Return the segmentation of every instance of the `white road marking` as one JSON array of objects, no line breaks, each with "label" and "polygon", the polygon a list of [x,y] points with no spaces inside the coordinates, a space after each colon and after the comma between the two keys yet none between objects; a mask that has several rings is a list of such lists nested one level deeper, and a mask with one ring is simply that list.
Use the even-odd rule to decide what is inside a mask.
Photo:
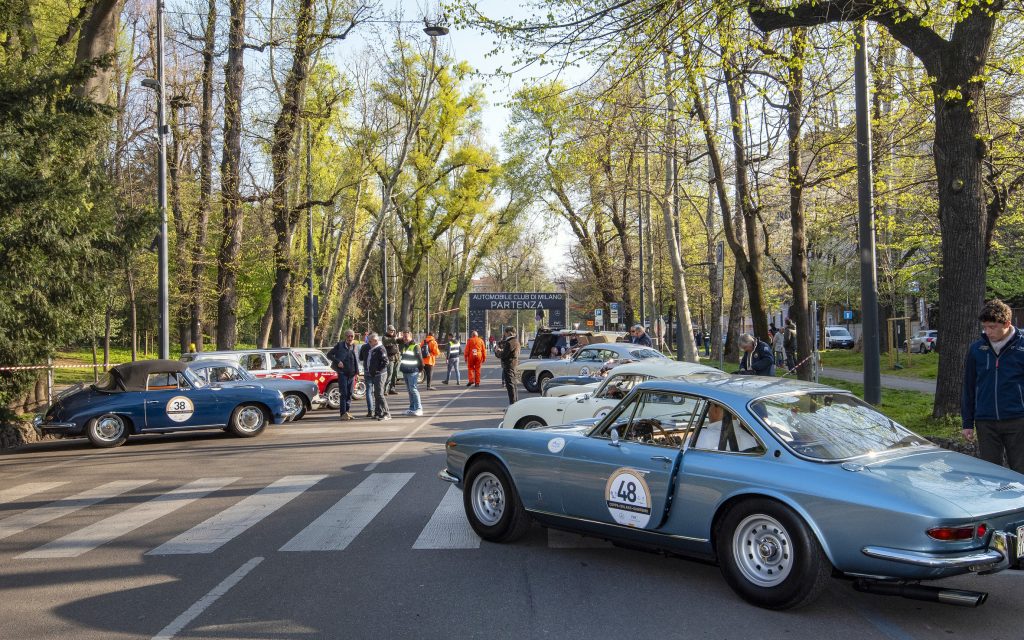
[{"label": "white road marking", "polygon": [[29,529],[73,513],[79,510],[97,503],[120,495],[154,481],[150,478],[139,480],[123,480],[113,481],[60,500],[12,516],[0,521],[0,540],[17,534]]},{"label": "white road marking", "polygon": [[0,490],[0,504],[4,504],[16,501],[24,497],[49,490],[63,485],[68,483],[65,481],[59,481],[57,482],[46,482],[28,483],[2,490]]},{"label": "white road marking", "polygon": [[479,548],[481,541],[468,522],[463,505],[463,493],[456,486],[451,485],[414,544],[413,549],[475,549]]},{"label": "white road marking", "polygon": [[556,549],[596,549],[611,548],[614,546],[610,542],[601,539],[555,529],[548,529],[548,547]]},{"label": "white road marking", "polygon": [[240,479],[241,478],[201,478],[105,519],[32,550],[17,556],[18,559],[39,558],[58,558],[77,557],[174,511],[214,491]]},{"label": "white road marking", "polygon": [[403,427],[399,426],[393,427],[355,427],[339,426],[337,427],[321,427],[299,428],[273,429],[267,432],[271,434],[292,436],[299,435],[332,435],[343,436],[354,433],[367,434],[378,433],[395,432],[402,431]]},{"label": "white road marking", "polygon": [[166,555],[211,553],[259,522],[327,476],[324,475],[300,475],[281,478],[270,485],[154,549],[150,550],[146,555]]},{"label": "white road marking", "polygon": [[438,409],[406,436],[401,440],[397,442],[373,462],[365,467],[364,471],[371,472],[375,470],[377,466],[383,462],[392,454],[405,443],[412,438],[442,412],[473,389],[473,387],[468,387]]},{"label": "white road marking", "polygon": [[264,557],[256,557],[249,560],[186,610],[160,631],[152,640],[169,640],[175,636],[238,583],[259,564],[263,561]]},{"label": "white road marking", "polygon": [[280,551],[337,551],[344,550],[413,476],[413,473],[375,473],[366,478],[349,493],[284,545]]}]

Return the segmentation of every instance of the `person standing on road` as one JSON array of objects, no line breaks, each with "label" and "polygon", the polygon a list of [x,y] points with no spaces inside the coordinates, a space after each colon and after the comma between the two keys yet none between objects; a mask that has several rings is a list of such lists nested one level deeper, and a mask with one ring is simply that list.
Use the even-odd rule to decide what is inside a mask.
[{"label": "person standing on road", "polygon": [[632,336],[630,340],[631,343],[649,347],[654,347],[650,337],[646,332],[643,326],[636,324],[631,330]]},{"label": "person standing on road", "polygon": [[768,344],[755,338],[751,334],[744,333],[739,336],[737,341],[742,353],[739,374],[744,375],[775,376],[775,367],[773,355]]},{"label": "person standing on road", "polygon": [[506,327],[503,339],[498,342],[495,348],[495,354],[501,363],[502,375],[502,383],[505,387],[508,395],[510,405],[517,401],[517,385],[516,374],[520,349],[515,327]]},{"label": "person standing on road", "polygon": [[433,390],[432,383],[432,371],[436,362],[436,359],[440,352],[437,342],[432,331],[428,331],[426,336],[423,340],[420,345],[423,362],[424,378],[426,389]]},{"label": "person standing on road", "polygon": [[785,349],[784,345],[785,335],[783,331],[775,330],[772,336],[772,349],[775,360],[776,366],[782,366],[785,359]]},{"label": "person standing on road", "polygon": [[374,403],[373,394],[369,386],[369,379],[367,373],[369,371],[368,358],[371,348],[369,342],[370,331],[366,331],[363,344],[360,346],[358,354],[360,363],[362,364],[366,385],[365,394],[365,398],[367,406],[367,412],[366,417],[370,418],[374,417]]},{"label": "person standing on road", "polygon": [[459,361],[461,356],[462,346],[458,339],[449,332],[446,336],[446,366],[447,364],[446,378],[442,383],[448,385],[452,376],[452,372],[454,371],[457,386],[461,384],[461,377],[459,367]]},{"label": "person standing on road", "polygon": [[1013,326],[1011,309],[999,299],[986,302],[979,317],[983,330],[982,337],[970,345],[966,361],[961,404],[962,432],[967,440],[977,439],[980,458],[1001,466],[1005,457],[1009,467],[1019,473],[1024,473],[1024,395],[1020,392],[1024,385],[1024,333]]},{"label": "person standing on road", "polygon": [[389,325],[384,335],[382,342],[388,357],[388,368],[385,381],[386,385],[385,393],[390,395],[399,393],[395,388],[397,384],[397,378],[399,369],[400,351],[396,329],[393,325]]},{"label": "person standing on road", "polygon": [[419,345],[414,341],[410,330],[406,329],[403,332],[403,339],[399,344],[401,348],[400,355],[400,371],[403,376],[409,396],[410,406],[405,415],[422,416],[421,400],[418,388],[418,377],[424,366],[423,360]]},{"label": "person standing on road", "polygon": [[367,365],[365,371],[368,396],[372,391],[373,399],[373,415],[378,420],[390,420],[391,416],[385,395],[385,379],[389,366],[389,360],[386,349],[381,342],[377,334],[372,332],[369,336],[369,342],[370,348],[367,359]]},{"label": "person standing on road", "polygon": [[354,331],[347,330],[342,341],[338,342],[326,355],[330,361],[333,369],[338,373],[338,382],[340,394],[340,419],[347,421],[354,419],[350,412],[353,390],[359,374],[357,349],[356,348]]},{"label": "person standing on road", "polygon": [[482,338],[480,338],[477,332],[473,331],[469,340],[467,341],[465,357],[467,362],[468,374],[468,382],[467,386],[480,386],[481,372],[481,368],[486,359],[486,346]]},{"label": "person standing on road", "polygon": [[787,370],[791,371],[796,367],[797,341],[797,332],[795,323],[791,318],[787,318],[785,327],[783,344],[785,353],[786,363]]}]

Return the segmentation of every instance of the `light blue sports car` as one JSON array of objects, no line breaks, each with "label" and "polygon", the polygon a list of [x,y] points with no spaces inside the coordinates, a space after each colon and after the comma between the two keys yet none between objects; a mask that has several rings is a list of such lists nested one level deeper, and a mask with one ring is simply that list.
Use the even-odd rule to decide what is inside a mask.
[{"label": "light blue sports car", "polygon": [[972,572],[982,574],[1018,567],[1024,547],[1016,542],[1024,533],[1024,475],[932,445],[843,390],[797,381],[720,374],[648,381],[638,386],[605,417],[581,423],[530,430],[480,429],[457,433],[446,442],[447,460],[440,477],[463,488],[465,512],[474,530],[485,540],[508,543],[523,535],[531,522],[605,538],[626,546],[650,548],[717,561],[728,584],[745,600],[765,608],[786,609],[810,603],[833,576],[851,580],[857,590],[967,606],[981,605],[988,594],[922,585],[922,581]]}]

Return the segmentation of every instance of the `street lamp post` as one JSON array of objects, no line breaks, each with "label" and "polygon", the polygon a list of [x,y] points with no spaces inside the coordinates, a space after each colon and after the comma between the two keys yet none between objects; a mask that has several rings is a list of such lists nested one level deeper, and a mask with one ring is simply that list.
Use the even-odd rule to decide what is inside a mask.
[{"label": "street lamp post", "polygon": [[165,77],[163,49],[164,45],[164,0],[156,0],[156,67],[157,77],[155,83],[143,81],[144,86],[155,89],[157,93],[158,169],[158,205],[160,216],[158,239],[158,311],[159,321],[158,352],[161,359],[169,359],[169,308],[167,191],[166,177],[167,171],[167,143],[166,136],[168,132],[166,121]]},{"label": "street lamp post", "polygon": [[[311,203],[308,209],[307,245],[308,261],[308,316],[307,325],[309,346],[314,348],[315,330],[314,277],[313,241],[313,209]],[[310,127],[307,122],[306,127],[306,188],[307,202],[312,203],[311,160],[311,148]]]}]

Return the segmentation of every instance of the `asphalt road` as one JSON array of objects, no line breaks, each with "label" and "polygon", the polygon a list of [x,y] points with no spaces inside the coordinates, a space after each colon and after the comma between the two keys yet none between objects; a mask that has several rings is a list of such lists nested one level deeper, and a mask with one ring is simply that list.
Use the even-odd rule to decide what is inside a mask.
[{"label": "asphalt road", "polygon": [[[80,441],[39,444],[0,458],[0,639],[227,638],[751,638],[907,639],[944,638],[1021,639],[1019,607],[1024,571],[947,580],[949,586],[990,591],[989,603],[975,610],[860,594],[836,580],[813,606],[791,612],[769,612],[747,605],[732,594],[713,565],[611,547],[597,540],[534,528],[524,540],[507,546],[480,542],[466,525],[459,492],[435,478],[443,463],[443,443],[449,432],[496,424],[506,403],[495,369],[488,369],[481,388],[445,387],[425,394],[425,417],[342,423],[326,411],[245,441],[221,433],[140,437],[117,449],[99,451]],[[404,409],[403,396],[392,396],[394,409]]]}]

